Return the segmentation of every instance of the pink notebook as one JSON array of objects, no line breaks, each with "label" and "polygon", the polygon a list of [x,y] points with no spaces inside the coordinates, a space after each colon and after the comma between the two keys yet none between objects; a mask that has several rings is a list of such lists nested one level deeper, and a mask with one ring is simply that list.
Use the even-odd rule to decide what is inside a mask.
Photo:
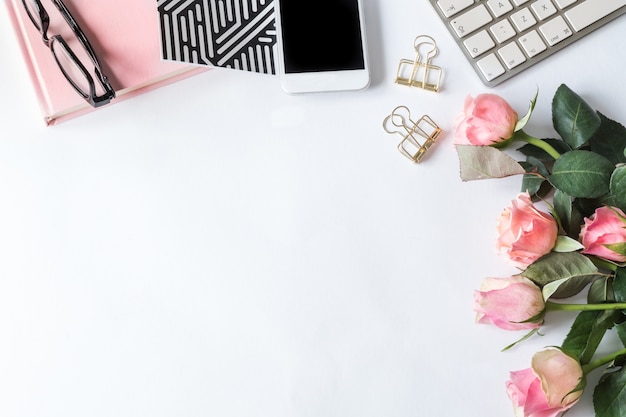
[{"label": "pink notebook", "polygon": [[[105,73],[116,92],[116,96],[109,105],[160,86],[206,71],[207,67],[166,61],[161,58],[159,22],[158,12],[153,2],[146,0],[63,0],[94,48]],[[45,45],[39,32],[30,20],[21,0],[5,0],[12,23],[38,98],[46,124],[52,125],[95,110],[72,88],[59,69],[49,48]],[[49,36],[58,34],[72,36],[72,31],[54,5],[48,0],[40,0],[50,17]]]}]

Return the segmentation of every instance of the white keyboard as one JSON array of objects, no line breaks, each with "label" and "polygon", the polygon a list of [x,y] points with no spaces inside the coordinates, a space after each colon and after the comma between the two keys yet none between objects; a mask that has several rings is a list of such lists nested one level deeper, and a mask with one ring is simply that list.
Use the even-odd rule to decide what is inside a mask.
[{"label": "white keyboard", "polygon": [[626,0],[430,0],[435,9],[485,85],[492,87],[506,80],[563,48],[626,12]]}]

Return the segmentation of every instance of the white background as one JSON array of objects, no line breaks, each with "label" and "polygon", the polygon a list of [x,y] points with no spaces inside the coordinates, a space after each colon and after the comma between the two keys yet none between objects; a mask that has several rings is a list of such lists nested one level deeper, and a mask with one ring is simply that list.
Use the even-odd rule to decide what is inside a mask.
[{"label": "white background", "polygon": [[[539,336],[504,354],[499,350],[523,335],[474,324],[473,291],[485,276],[508,276],[516,270],[495,254],[495,219],[519,190],[520,179],[461,183],[451,130],[465,96],[491,91],[504,96],[521,115],[538,89],[538,105],[527,132],[552,137],[550,102],[557,85],[565,83],[609,117],[626,123],[623,40],[626,24],[623,18],[492,91],[481,84],[426,1],[365,0],[373,80],[365,92],[291,96],[282,93],[277,77],[216,69],[54,127],[45,128],[5,10],[0,11],[1,66],[0,130],[0,415],[7,417],[197,417],[239,417],[500,416],[513,415],[504,387],[509,371],[528,367],[531,355],[545,346],[560,344],[574,315],[554,312]],[[402,103],[418,117],[428,113],[446,132],[421,165],[415,165],[396,152],[397,139],[382,131],[382,119]],[[441,53],[433,63],[444,68],[443,90],[438,94],[396,85],[392,82],[399,59],[413,58],[413,39],[422,33],[435,37]],[[570,417],[592,415],[590,388]]]}]

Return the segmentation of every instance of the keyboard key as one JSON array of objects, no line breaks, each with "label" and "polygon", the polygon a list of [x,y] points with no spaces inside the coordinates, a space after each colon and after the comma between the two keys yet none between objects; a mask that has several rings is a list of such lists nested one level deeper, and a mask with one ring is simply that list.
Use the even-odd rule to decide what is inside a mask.
[{"label": "keyboard key", "polygon": [[450,22],[454,30],[458,37],[462,38],[467,36],[484,25],[492,21],[492,17],[484,5],[480,3],[480,5],[458,16]]},{"label": "keyboard key", "polygon": [[494,25],[489,28],[498,43],[502,43],[516,35],[516,33],[509,21],[505,19]]},{"label": "keyboard key", "polygon": [[511,19],[519,32],[522,32],[527,29],[536,24],[536,20],[528,8],[526,7],[511,15]]},{"label": "keyboard key", "polygon": [[491,81],[505,73],[505,68],[501,64],[496,55],[492,53],[481,59],[476,63],[482,73],[487,81]]},{"label": "keyboard key", "polygon": [[471,6],[475,2],[472,0],[440,0],[437,2],[438,6],[446,17],[450,17],[459,12]]},{"label": "keyboard key", "polygon": [[514,0],[515,5],[518,6],[519,6],[531,0]]},{"label": "keyboard key", "polygon": [[571,36],[572,32],[562,16],[557,16],[557,17],[539,27],[539,29],[547,41],[550,46],[552,46]]},{"label": "keyboard key", "polygon": [[586,1],[565,12],[565,16],[572,25],[575,31],[579,31],[624,6],[626,6],[626,0],[586,0]]},{"label": "keyboard key", "polygon": [[557,5],[560,9],[562,9],[575,3],[578,0],[555,0]]},{"label": "keyboard key", "polygon": [[548,49],[538,33],[534,29],[518,40],[524,50],[529,58],[531,58]]},{"label": "keyboard key", "polygon": [[520,48],[519,48],[515,42],[512,42],[497,51],[498,53],[507,67],[511,69],[523,63],[526,59]]},{"label": "keyboard key", "polygon": [[448,17],[453,16],[462,10],[464,10],[474,4],[474,0],[438,0],[437,4],[445,16]]},{"label": "keyboard key", "polygon": [[487,4],[488,4],[489,8],[492,12],[496,18],[502,16],[512,10],[513,10],[513,6],[511,4],[508,0],[488,0]]},{"label": "keyboard key", "polygon": [[550,0],[539,0],[531,5],[532,10],[534,11],[536,15],[539,20],[544,20],[557,12],[557,10]]},{"label": "keyboard key", "polygon": [[472,57],[476,57],[487,51],[495,46],[495,44],[490,36],[486,30],[482,30],[464,41],[464,45]]}]

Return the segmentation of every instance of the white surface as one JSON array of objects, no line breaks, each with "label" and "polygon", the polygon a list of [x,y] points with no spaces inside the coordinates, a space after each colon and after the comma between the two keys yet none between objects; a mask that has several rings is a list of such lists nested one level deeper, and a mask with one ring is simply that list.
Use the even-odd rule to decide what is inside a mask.
[{"label": "white surface", "polygon": [[[0,221],[0,415],[8,417],[265,416],[271,417],[464,416],[476,417],[513,415],[503,387],[509,371],[528,367],[531,354],[547,345],[560,344],[571,316],[554,314],[544,334],[504,354],[500,349],[521,335],[474,324],[472,293],[484,276],[507,276],[515,270],[494,253],[495,219],[519,190],[519,179],[461,183],[450,132],[465,95],[491,91],[502,95],[522,114],[538,88],[539,101],[529,132],[552,136],[549,108],[554,89],[563,81],[609,117],[626,123],[623,40],[624,18],[493,90],[483,88],[427,2],[370,0],[365,5],[373,80],[366,92],[292,96],[283,93],[276,77],[219,69],[50,128],[44,127],[5,13],[0,11],[1,48]],[[410,107],[415,115],[428,114],[447,131],[422,164],[415,166],[396,152],[397,139],[384,134],[381,121],[400,103]],[[399,59],[413,57],[413,38],[426,33],[437,39],[441,53],[434,62],[445,70],[440,94],[394,85],[393,78]],[[590,389],[569,417],[591,415]]]}]

